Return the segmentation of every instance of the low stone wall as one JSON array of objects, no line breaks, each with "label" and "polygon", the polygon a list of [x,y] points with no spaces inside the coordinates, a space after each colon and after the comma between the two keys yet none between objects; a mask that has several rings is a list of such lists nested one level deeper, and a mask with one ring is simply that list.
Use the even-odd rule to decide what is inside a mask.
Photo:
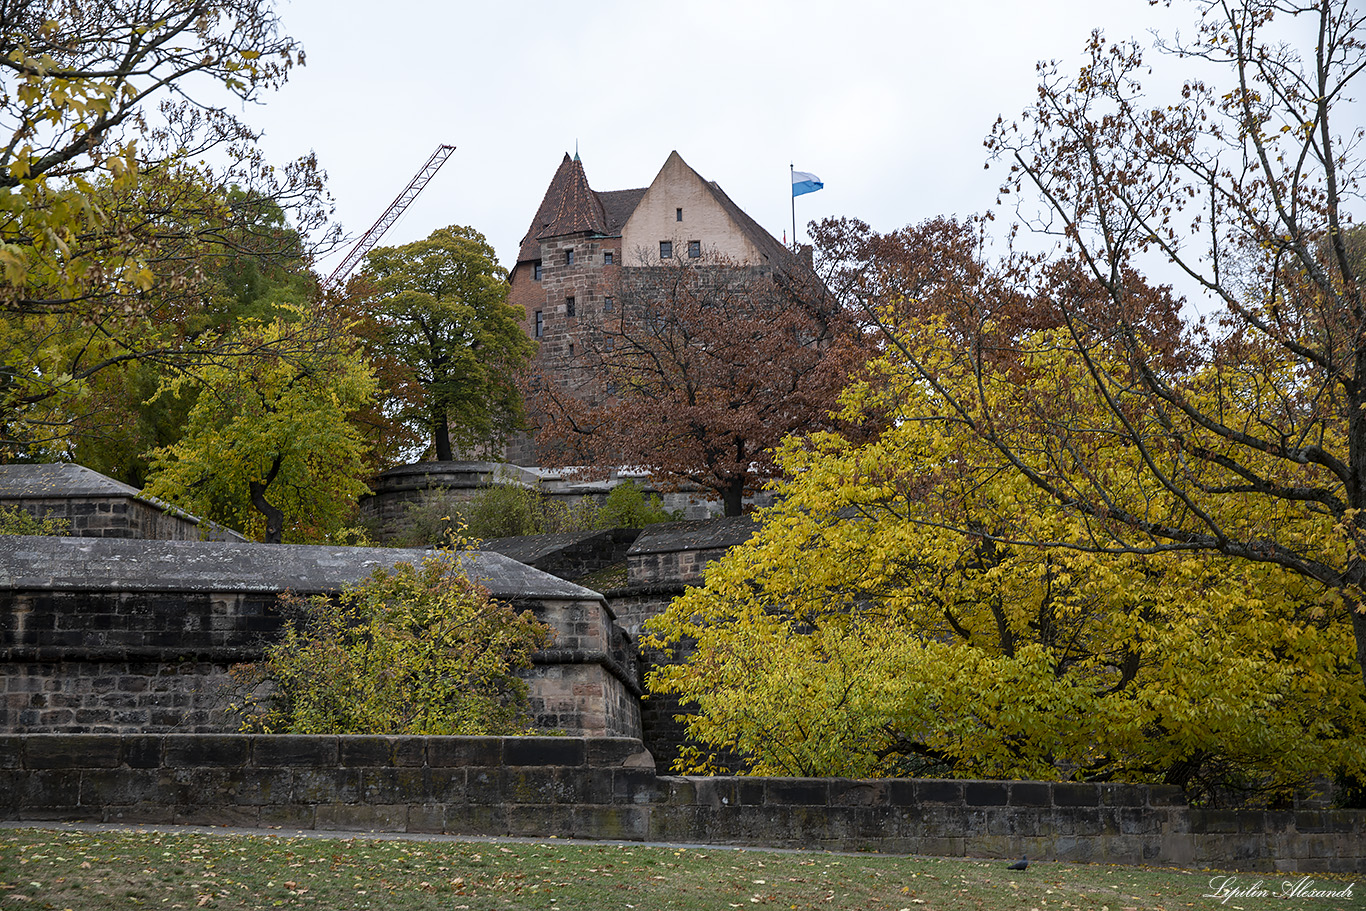
[{"label": "low stone wall", "polygon": [[759,528],[751,515],[665,523],[645,527],[628,553],[628,580],[633,585],[677,584],[699,585],[703,582],[707,563],[721,559],[731,548],[745,543]]},{"label": "low stone wall", "polygon": [[578,532],[569,532],[501,538],[480,541],[481,550],[499,553],[539,570],[569,581],[578,581],[581,577],[625,561],[627,552],[640,533],[638,529],[617,528]]},{"label": "low stone wall", "polygon": [[[231,665],[258,660],[281,627],[278,594],[288,589],[300,594],[334,592],[381,566],[420,561],[427,552],[386,549],[9,536],[0,539],[0,733],[93,733],[228,732],[239,726],[226,709],[237,695],[227,687]],[[555,631],[553,646],[533,655],[534,666],[521,674],[528,682],[530,707],[536,727],[583,736],[640,736],[639,677],[635,653],[600,595],[493,553],[468,552],[464,557],[469,577],[519,610],[529,610]]]},{"label": "low stone wall", "polygon": [[244,538],[239,533],[188,514],[162,501],[144,497],[137,489],[82,466],[70,463],[0,465],[0,506],[20,509],[40,519],[51,518],[62,520],[66,526],[65,534],[73,536],[193,541],[206,540],[243,542]]},{"label": "low stone wall", "polygon": [[112,823],[222,825],[500,836],[565,837],[814,848],[953,856],[1014,857],[1026,852],[1032,859],[1307,872],[1356,872],[1366,868],[1366,810],[1224,811],[1188,808],[1175,787],[1041,782],[661,777],[639,739],[613,738],[369,737],[163,734],[159,735],[0,735],[0,819],[25,822],[76,820]]}]

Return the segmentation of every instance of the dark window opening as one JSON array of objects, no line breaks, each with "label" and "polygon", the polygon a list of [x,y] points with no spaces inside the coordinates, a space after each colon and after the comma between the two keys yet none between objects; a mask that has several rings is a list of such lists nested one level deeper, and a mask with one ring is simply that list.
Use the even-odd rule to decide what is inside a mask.
[{"label": "dark window opening", "polygon": [[612,311],[614,303],[613,297],[608,296],[604,298],[603,309],[605,311]]},{"label": "dark window opening", "polygon": [[533,279],[536,281],[542,281],[542,261],[535,261],[533,268]]},{"label": "dark window opening", "polygon": [[575,299],[572,295],[565,298],[566,308],[566,315],[570,317],[575,316]]},{"label": "dark window opening", "polygon": [[568,351],[569,357],[573,358],[575,355],[575,344],[571,342],[568,346]]},{"label": "dark window opening", "polygon": [[574,265],[574,249],[565,249],[565,265]]},{"label": "dark window opening", "polygon": [[614,260],[614,253],[611,251],[605,251],[603,255],[604,259],[604,265],[609,265],[613,264]]},{"label": "dark window opening", "polygon": [[660,241],[659,245],[660,259],[667,259],[672,258],[673,254],[672,241]]},{"label": "dark window opening", "polygon": [[676,208],[676,222],[682,222],[683,218],[683,208]]},{"label": "dark window opening", "polygon": [[700,241],[688,241],[688,258],[701,258],[701,248]]},{"label": "dark window opening", "polygon": [[535,321],[534,333],[534,337],[538,339],[543,338],[544,328],[544,322],[543,311],[537,310],[534,317]]}]

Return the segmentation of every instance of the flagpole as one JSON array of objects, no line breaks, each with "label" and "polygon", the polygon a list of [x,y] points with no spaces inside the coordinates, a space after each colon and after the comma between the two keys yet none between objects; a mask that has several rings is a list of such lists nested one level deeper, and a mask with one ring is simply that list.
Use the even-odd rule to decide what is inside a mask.
[{"label": "flagpole", "polygon": [[[791,179],[790,181],[790,189],[792,201],[793,237],[793,251],[795,252],[798,248],[796,221],[795,212],[795,193],[791,189]],[[794,163],[790,163],[790,178],[795,179],[794,171],[795,167]]]}]

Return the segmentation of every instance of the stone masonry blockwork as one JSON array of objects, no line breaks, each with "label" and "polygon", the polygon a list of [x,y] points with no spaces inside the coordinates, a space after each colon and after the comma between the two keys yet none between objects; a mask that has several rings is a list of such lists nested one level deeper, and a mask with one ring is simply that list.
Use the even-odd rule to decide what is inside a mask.
[{"label": "stone masonry blockwork", "polygon": [[[239,723],[227,713],[230,702],[242,696],[230,687],[230,668],[236,663],[257,661],[282,628],[277,594],[291,588],[299,594],[334,591],[382,563],[423,558],[421,551],[145,541],[13,537],[0,544],[0,733],[203,733],[235,730]],[[493,553],[471,553],[466,557],[469,576],[520,611],[528,610],[553,629],[552,646],[533,655],[533,667],[524,671],[535,721],[550,731],[589,736],[640,736],[639,673],[625,638],[602,596]]]},{"label": "stone masonry blockwork", "polygon": [[1243,811],[1235,816],[1185,806],[1176,787],[1042,782],[667,777],[655,775],[653,756],[633,738],[356,737],[176,734],[0,735],[0,820],[24,823],[60,820],[441,833],[481,836],[571,837],[968,856],[1128,864],[1172,865],[1283,872],[1358,872],[1366,868],[1366,810]]}]

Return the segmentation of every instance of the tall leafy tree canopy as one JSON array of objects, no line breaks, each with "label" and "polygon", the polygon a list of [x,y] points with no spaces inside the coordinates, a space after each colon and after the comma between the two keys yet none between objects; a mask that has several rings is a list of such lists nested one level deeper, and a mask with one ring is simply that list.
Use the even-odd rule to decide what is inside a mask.
[{"label": "tall leafy tree canopy", "polygon": [[[1366,12],[1340,0],[1295,4],[1242,0],[1193,4],[1200,22],[1190,39],[1157,46],[1197,74],[1173,98],[1150,98],[1141,83],[1153,61],[1138,44],[1091,37],[1086,64],[1073,76],[1043,65],[1037,101],[1017,122],[999,122],[988,140],[991,153],[1012,169],[1002,194],[1017,201],[1022,223],[1057,237],[1059,248],[1051,255],[1010,257],[988,280],[1005,294],[969,295],[953,305],[955,346],[929,357],[874,306],[868,311],[918,382],[959,392],[936,399],[934,417],[969,428],[1058,509],[1082,521],[1062,540],[1002,530],[999,540],[1130,555],[1203,550],[1298,573],[1329,600],[1324,607],[1355,631],[1357,675],[1366,680],[1366,384],[1366,314],[1350,225],[1366,166],[1366,131],[1350,111],[1366,65]],[[983,376],[1004,361],[1023,363],[1064,352],[1085,389],[1073,385],[1025,403],[956,385],[960,373]],[[1050,335],[1011,334],[998,316],[998,302],[1013,298],[1041,308],[1061,331]],[[845,273],[849,285],[888,307],[900,301],[881,294],[889,268],[874,255]],[[1117,473],[1090,441],[1119,439],[1138,459]],[[1207,324],[1192,323],[1168,303],[1182,289],[1191,308],[1218,311]],[[1164,293],[1140,278],[1146,265],[1162,265],[1175,284]],[[1073,407],[1082,394],[1101,403],[1099,408]],[[1308,47],[1286,42],[1297,33],[1313,36]]]},{"label": "tall leafy tree canopy", "polygon": [[392,461],[427,445],[437,460],[451,460],[456,450],[496,445],[523,423],[523,408],[515,377],[535,353],[535,343],[521,330],[519,311],[507,303],[508,279],[483,235],[469,227],[453,226],[438,230],[424,240],[394,248],[377,248],[368,255],[365,269],[352,285],[358,311],[359,327],[383,384],[377,427],[384,456]]},{"label": "tall leafy tree canopy", "polygon": [[[705,587],[690,590],[649,625],[655,647],[685,646],[686,661],[654,667],[649,687],[684,699],[692,747],[679,762],[683,772],[708,772],[743,756],[742,771],[758,774],[1122,780],[1172,783],[1200,800],[1239,802],[1283,795],[1329,770],[1354,778],[1366,772],[1366,692],[1355,672],[1351,628],[1306,578],[1274,563],[1247,564],[1200,549],[1105,554],[1100,546],[1067,546],[1094,533],[1087,515],[1060,508],[1026,472],[1049,471],[1062,482],[1084,487],[1098,464],[1107,483],[1152,496],[1141,454],[1117,434],[1076,434],[1069,442],[1075,458],[1064,475],[1049,448],[1032,449],[1017,466],[969,424],[943,416],[951,400],[980,398],[1046,435],[1064,403],[1068,421],[1099,417],[1108,406],[1067,351],[1065,330],[1029,330],[1022,338],[1034,352],[1023,361],[965,369],[948,320],[917,317],[899,327],[897,343],[844,398],[845,420],[884,428],[866,443],[829,433],[789,438],[779,457],[787,477],[755,538],[709,568]],[[1222,516],[1275,523],[1286,518],[1255,503],[1209,496],[1199,505]],[[1316,536],[1314,522],[1302,519],[1281,526],[1286,539]],[[932,384],[907,367],[907,357],[936,368]]]},{"label": "tall leafy tree canopy", "polygon": [[[261,159],[252,131],[218,102],[224,95],[251,102],[281,83],[303,54],[295,42],[281,34],[270,0],[17,0],[0,5],[0,110],[4,113],[0,151],[0,387],[0,445],[8,458],[49,454],[68,440],[74,424],[105,399],[90,390],[97,375],[133,361],[174,372],[218,362],[229,344],[194,318],[212,293],[211,260],[300,255],[299,240],[323,227],[327,214],[321,175],[311,157],[277,169]],[[297,232],[259,231],[263,205],[278,208]]]}]

